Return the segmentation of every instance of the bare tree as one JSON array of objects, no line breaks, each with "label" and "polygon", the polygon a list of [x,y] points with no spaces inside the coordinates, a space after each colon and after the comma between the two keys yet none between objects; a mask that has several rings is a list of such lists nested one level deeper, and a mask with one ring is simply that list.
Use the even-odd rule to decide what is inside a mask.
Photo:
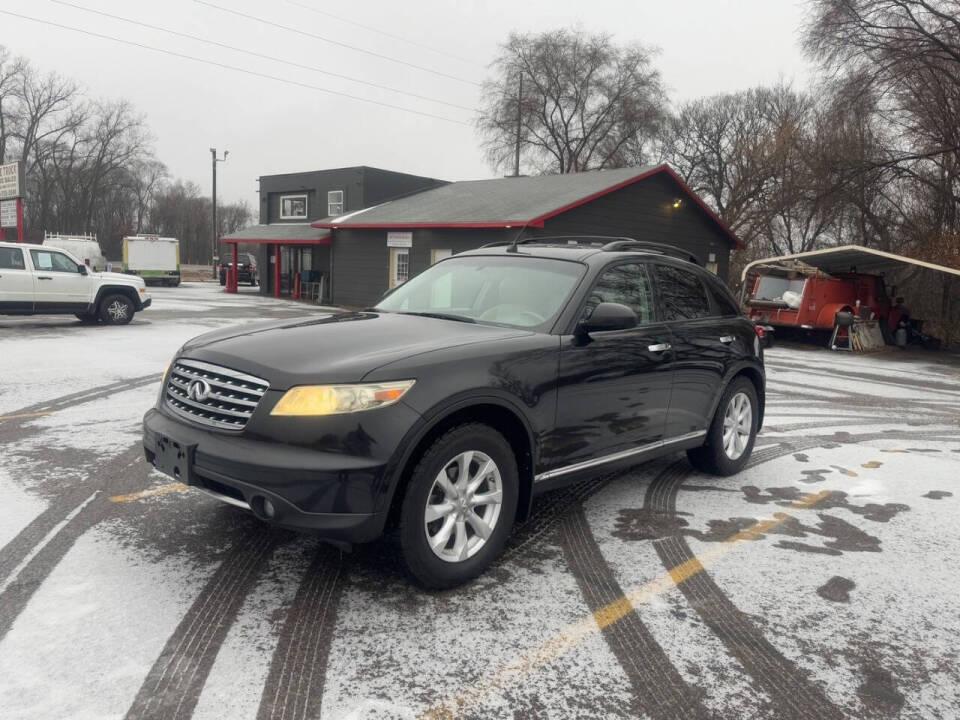
[{"label": "bare tree", "polygon": [[608,35],[589,35],[580,30],[561,30],[535,34],[512,34],[493,64],[494,76],[485,83],[478,128],[489,163],[498,170],[512,167],[519,123],[522,161],[525,167],[536,172],[564,173],[624,166],[646,138],[652,139],[666,114],[666,97],[658,72],[651,66],[651,50],[639,45],[615,46]]}]

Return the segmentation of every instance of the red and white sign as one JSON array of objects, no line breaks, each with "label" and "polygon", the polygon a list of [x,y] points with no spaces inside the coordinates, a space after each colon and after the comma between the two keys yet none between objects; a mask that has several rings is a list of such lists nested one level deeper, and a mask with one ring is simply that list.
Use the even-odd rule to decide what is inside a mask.
[{"label": "red and white sign", "polygon": [[13,228],[17,227],[17,200],[4,200],[0,202],[0,228]]},{"label": "red and white sign", "polygon": [[20,168],[20,162],[14,162],[0,166],[0,200],[5,200],[23,197],[23,177]]}]

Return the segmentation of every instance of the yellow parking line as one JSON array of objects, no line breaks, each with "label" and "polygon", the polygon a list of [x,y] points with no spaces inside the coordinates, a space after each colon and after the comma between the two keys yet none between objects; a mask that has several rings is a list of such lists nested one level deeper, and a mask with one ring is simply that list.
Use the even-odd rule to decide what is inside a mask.
[{"label": "yellow parking line", "polygon": [[52,411],[42,411],[40,412],[31,413],[11,414],[13,415],[0,416],[0,422],[7,420],[14,419],[31,418],[40,417],[48,415],[52,413]]},{"label": "yellow parking line", "polygon": [[[776,513],[773,519],[763,520],[731,536],[718,546],[673,568],[655,579],[625,594],[616,600],[564,628],[559,634],[537,647],[531,649],[511,661],[486,681],[472,686],[423,713],[422,718],[432,720],[447,720],[456,716],[491,692],[501,689],[557,659],[589,636],[627,616],[638,605],[645,604],[655,597],[665,593],[692,577],[734,549],[740,541],[756,539],[788,520],[791,516],[786,513]],[[788,506],[795,509],[808,509],[828,496],[831,491],[820,491]]]},{"label": "yellow parking line", "polygon": [[128,502],[138,500],[143,498],[167,494],[169,493],[182,491],[188,489],[188,486],[182,483],[175,483],[133,493],[113,496],[109,498],[111,502]]}]

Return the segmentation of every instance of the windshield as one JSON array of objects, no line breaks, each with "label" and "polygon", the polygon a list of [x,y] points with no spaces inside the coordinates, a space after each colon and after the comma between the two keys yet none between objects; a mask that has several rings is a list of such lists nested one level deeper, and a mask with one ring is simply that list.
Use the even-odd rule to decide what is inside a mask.
[{"label": "windshield", "polygon": [[559,260],[518,256],[509,257],[469,256],[443,260],[408,281],[382,300],[374,309],[383,311],[448,316],[454,319],[542,330],[548,329],[562,309],[568,297],[583,275],[585,267],[578,263]]},{"label": "windshield", "polygon": [[786,302],[784,293],[791,292],[802,298],[806,277],[791,278],[768,275],[760,276],[756,284],[756,289],[751,299],[761,301]]}]

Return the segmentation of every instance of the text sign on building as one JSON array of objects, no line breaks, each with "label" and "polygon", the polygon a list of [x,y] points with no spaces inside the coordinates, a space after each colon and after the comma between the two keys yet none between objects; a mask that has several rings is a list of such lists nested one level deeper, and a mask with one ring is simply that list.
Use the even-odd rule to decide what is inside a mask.
[{"label": "text sign on building", "polygon": [[22,197],[22,192],[24,184],[19,162],[14,162],[0,166],[0,200],[12,199]]},{"label": "text sign on building", "polygon": [[13,228],[17,227],[17,223],[16,200],[4,200],[0,202],[0,228]]},{"label": "text sign on building", "polygon": [[412,247],[412,238],[413,234],[410,230],[406,232],[387,232],[387,247],[397,247],[408,248]]}]

